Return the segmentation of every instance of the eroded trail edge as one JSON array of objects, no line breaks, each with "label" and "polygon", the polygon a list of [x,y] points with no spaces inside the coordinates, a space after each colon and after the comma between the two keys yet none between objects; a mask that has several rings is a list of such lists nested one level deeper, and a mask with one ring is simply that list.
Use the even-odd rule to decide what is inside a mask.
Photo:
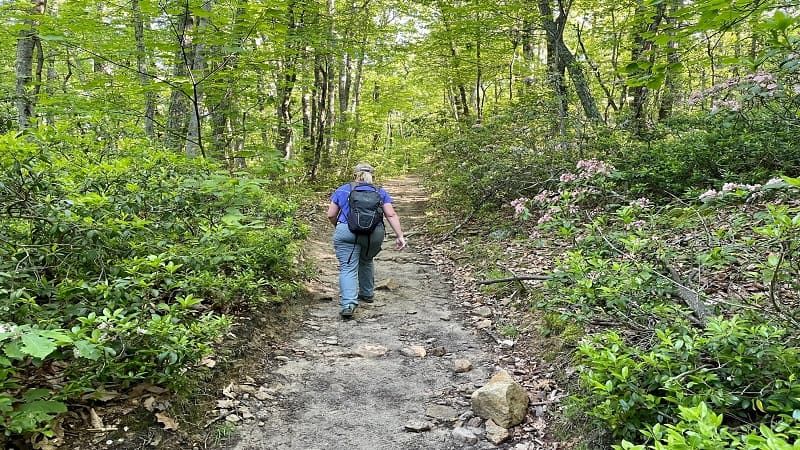
[{"label": "eroded trail edge", "polygon": [[330,238],[331,228],[320,221],[313,234],[310,251],[318,269],[317,301],[310,305],[302,327],[278,348],[265,356],[272,359],[263,365],[264,373],[252,374],[244,385],[250,392],[231,397],[230,407],[241,419],[236,434],[237,442],[228,448],[239,450],[272,449],[399,449],[499,448],[482,439],[475,442],[453,433],[457,424],[471,418],[469,395],[492,376],[497,358],[478,330],[460,315],[451,288],[429,258],[420,240],[426,197],[417,180],[407,177],[384,185],[394,198],[410,243],[406,250],[399,252],[393,248],[393,236],[387,236],[383,251],[376,259],[376,292],[374,304],[360,304],[352,320],[344,321],[338,317],[338,272]]}]

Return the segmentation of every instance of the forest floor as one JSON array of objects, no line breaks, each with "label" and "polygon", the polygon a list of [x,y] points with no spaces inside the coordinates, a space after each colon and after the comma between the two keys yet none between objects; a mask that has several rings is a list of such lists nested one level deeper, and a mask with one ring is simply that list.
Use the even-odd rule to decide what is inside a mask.
[{"label": "forest floor", "polygon": [[[433,244],[425,230],[427,197],[417,178],[402,178],[383,184],[393,197],[410,244],[404,251],[395,250],[393,235],[387,236],[383,250],[376,258],[376,302],[359,305],[352,320],[339,318],[337,265],[331,242],[332,229],[323,216],[328,203],[314,206],[311,232],[301,262],[314,265],[314,275],[308,283],[309,297],[277,306],[275,310],[238,318],[231,337],[236,343],[228,356],[215,356],[225,367],[212,381],[200,381],[199,395],[187,402],[171,404],[165,392],[149,393],[131,403],[137,409],[110,434],[83,435],[65,447],[72,449],[114,449],[319,450],[511,449],[522,450],[570,448],[569,443],[555,441],[551,425],[563,392],[555,380],[553,365],[541,359],[541,354],[559,352],[525,331],[535,329],[524,307],[483,294],[474,282],[480,268],[494,263],[464,256],[460,243]],[[507,441],[494,445],[484,433],[485,423],[471,412],[470,395],[503,368],[527,390],[531,403],[523,423],[511,429]],[[140,412],[141,427],[130,416]]]}]

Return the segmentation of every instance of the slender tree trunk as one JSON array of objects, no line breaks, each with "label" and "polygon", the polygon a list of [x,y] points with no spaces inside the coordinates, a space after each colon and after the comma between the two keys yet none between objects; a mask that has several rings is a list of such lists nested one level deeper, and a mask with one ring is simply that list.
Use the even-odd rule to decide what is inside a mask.
[{"label": "slender tree trunk", "polygon": [[[202,137],[202,119],[204,107],[204,89],[202,85],[202,79],[205,73],[206,63],[206,46],[204,42],[200,41],[194,45],[193,63],[189,71],[189,74],[192,85],[191,109],[190,114],[185,149],[187,155],[193,157],[201,155],[205,158],[205,152]],[[197,32],[202,33],[207,27],[208,23],[208,19],[206,14],[197,19]],[[212,5],[212,1],[208,0],[203,4],[203,10],[210,15]]]},{"label": "slender tree trunk", "polygon": [[598,64],[593,63],[587,51],[582,39],[582,29],[578,26],[577,33],[577,39],[585,60],[591,68],[596,80],[605,94],[608,107],[606,107],[606,113],[610,106],[614,111],[618,111],[618,106],[617,106],[612,93],[602,78]]},{"label": "slender tree trunk", "polygon": [[314,132],[313,127],[314,123],[313,118],[313,94],[304,88],[301,99],[302,133],[302,145],[303,151],[301,155],[304,159],[309,170],[309,175],[312,175],[316,172],[311,170],[314,159],[314,149],[315,147],[313,141]]},{"label": "slender tree trunk", "polygon": [[341,57],[339,65],[338,88],[338,110],[337,119],[339,131],[337,141],[337,153],[340,158],[344,157],[348,153],[349,145],[349,132],[348,128],[349,114],[350,91],[352,84],[352,59],[349,52],[345,52]]},{"label": "slender tree trunk", "polygon": [[147,55],[144,37],[144,19],[140,5],[139,0],[131,0],[132,17],[136,47],[136,52],[137,68],[140,84],[144,91],[144,97],[145,101],[144,110],[144,131],[147,136],[154,137],[154,119],[156,102],[155,101],[155,94],[151,89],[151,81],[148,72]]},{"label": "slender tree trunk", "polygon": [[350,114],[354,119],[352,138],[353,145],[357,145],[360,132],[361,122],[361,116],[360,109],[363,69],[365,51],[362,46],[357,60],[355,74],[355,79],[353,85],[353,101],[351,105]]},{"label": "slender tree trunk", "polygon": [[278,123],[277,130],[276,150],[283,155],[285,159],[290,159],[292,155],[293,130],[292,125],[291,103],[292,95],[297,78],[298,49],[296,40],[298,23],[295,11],[297,2],[293,0],[288,5],[286,17],[287,23],[287,33],[284,48],[284,52],[279,63],[280,67],[277,84],[276,114]]},{"label": "slender tree trunk", "polygon": [[[37,48],[40,56],[43,52],[41,50],[41,42],[37,35],[39,20],[33,17],[24,20],[25,27],[18,33],[16,60],[16,87],[15,91],[18,127],[21,131],[30,127],[36,101],[36,92],[38,88],[31,85],[33,78],[34,53]],[[43,15],[46,8],[46,0],[32,0],[31,16]],[[39,79],[41,82],[41,67],[43,63],[40,58],[38,64]]]},{"label": "slender tree trunk", "polygon": [[[678,67],[679,63],[678,42],[672,39],[668,44],[667,49],[667,59],[668,65],[658,113],[659,120],[664,120],[672,116],[674,105],[678,96],[679,76]],[[667,24],[673,29],[677,22],[674,16],[675,11],[680,7],[679,1],[671,0],[669,3],[670,10],[666,19]],[[737,48],[739,42],[737,39]]]},{"label": "slender tree trunk", "polygon": [[[166,127],[165,146],[178,151],[185,145],[185,139],[187,135],[188,125],[187,115],[189,111],[189,96],[179,88],[173,88],[170,97]],[[185,8],[178,17],[174,18],[176,20],[175,29],[178,48],[175,55],[173,74],[176,79],[185,78],[188,74],[188,68],[193,58],[192,51],[187,34],[191,30],[192,20],[189,9]]]},{"label": "slender tree trunk", "polygon": [[481,46],[480,37],[476,41],[476,123],[480,125],[483,121],[483,108],[485,100],[485,93],[483,92],[482,77]]},{"label": "slender tree trunk", "polygon": [[444,26],[447,33],[453,71],[454,75],[453,80],[458,94],[455,99],[459,109],[458,113],[461,119],[466,119],[470,113],[467,90],[461,78],[460,71],[460,60],[457,49],[454,42],[448,37],[452,35],[451,27],[443,2],[437,2],[439,8]]},{"label": "slender tree trunk", "polygon": [[[650,20],[644,23],[643,27],[634,35],[634,44],[632,50],[632,61],[636,62],[642,59],[643,55],[648,55],[647,60],[651,66],[655,60],[654,49],[654,45],[650,39],[646,36],[653,34],[658,28],[664,16],[665,9],[664,2],[657,4],[656,10]],[[646,128],[647,114],[646,108],[649,95],[649,89],[645,86],[635,86],[630,89],[632,100],[631,104],[632,110],[632,132],[639,135]],[[637,15],[642,15],[647,14],[647,6],[640,0]],[[648,68],[644,74],[649,75],[652,71]]]},{"label": "slender tree trunk", "polygon": [[564,68],[568,71],[573,84],[584,111],[585,116],[591,120],[600,120],[601,116],[582,69],[569,49],[563,41],[563,34],[568,12],[559,4],[560,10],[559,15],[555,20],[549,0],[538,0],[538,6],[543,22],[543,27],[547,33],[548,51],[548,60],[551,52],[555,53],[551,68],[558,90],[561,90]]}]

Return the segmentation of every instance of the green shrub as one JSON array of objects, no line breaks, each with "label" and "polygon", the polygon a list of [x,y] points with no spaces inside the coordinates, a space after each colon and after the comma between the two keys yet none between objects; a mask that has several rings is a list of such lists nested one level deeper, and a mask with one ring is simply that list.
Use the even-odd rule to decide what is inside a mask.
[{"label": "green shrub", "polygon": [[[62,130],[42,129],[35,139],[26,140],[9,135],[0,136],[0,201],[5,205],[0,211],[0,326],[11,331],[0,333],[0,340],[5,356],[0,355],[0,421],[10,433],[41,432],[67,401],[92,392],[100,385],[124,388],[143,381],[179,390],[186,388],[191,371],[213,348],[230,326],[230,320],[221,313],[252,308],[266,301],[276,301],[296,293],[294,257],[307,229],[294,219],[296,204],[280,196],[272,181],[225,173],[210,162],[153,149],[141,141],[122,139],[109,148],[88,136],[65,135]],[[56,372],[52,382],[42,382],[38,372]]]},{"label": "green shrub", "polygon": [[635,441],[640,429],[649,428],[654,424],[677,424],[682,407],[695,407],[703,403],[739,424],[767,423],[800,409],[800,380],[796,379],[795,368],[800,362],[797,337],[786,330],[763,322],[757,316],[738,316],[728,319],[714,318],[701,330],[668,316],[661,319],[665,325],[658,328],[651,344],[644,347],[629,344],[616,332],[606,332],[581,345],[577,354],[582,367],[582,381],[589,394],[585,399],[591,414],[609,424],[617,437]]}]

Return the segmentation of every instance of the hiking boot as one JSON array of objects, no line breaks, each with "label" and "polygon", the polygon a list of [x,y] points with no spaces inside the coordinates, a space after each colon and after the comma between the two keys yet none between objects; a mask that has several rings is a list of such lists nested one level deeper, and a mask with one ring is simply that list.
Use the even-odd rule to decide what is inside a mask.
[{"label": "hiking boot", "polygon": [[341,308],[340,315],[343,319],[351,318],[353,315],[355,309],[355,305],[351,304],[347,305]]},{"label": "hiking boot", "polygon": [[370,297],[359,295],[358,300],[367,303],[373,303],[374,301],[374,296],[368,296]]}]

